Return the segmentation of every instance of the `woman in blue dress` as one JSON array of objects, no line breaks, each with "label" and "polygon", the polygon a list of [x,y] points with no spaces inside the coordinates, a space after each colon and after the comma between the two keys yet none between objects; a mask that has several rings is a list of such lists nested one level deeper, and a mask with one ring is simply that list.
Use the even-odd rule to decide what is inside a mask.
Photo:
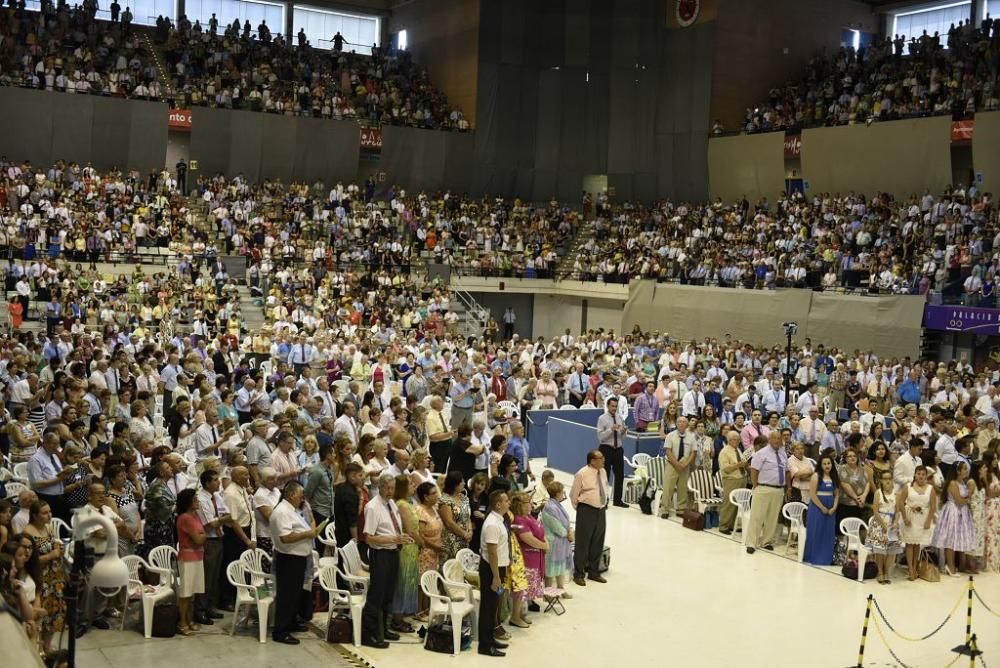
[{"label": "woman in blue dress", "polygon": [[840,487],[838,472],[831,455],[821,455],[815,472],[810,481],[810,500],[808,506],[806,529],[806,540],[803,557],[804,562],[828,567],[833,561],[837,519],[836,509],[839,503]]}]

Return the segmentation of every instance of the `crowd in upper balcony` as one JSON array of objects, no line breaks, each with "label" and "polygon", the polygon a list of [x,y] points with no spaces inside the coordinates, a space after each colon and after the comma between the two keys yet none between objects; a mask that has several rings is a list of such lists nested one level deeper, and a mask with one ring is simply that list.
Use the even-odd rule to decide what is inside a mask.
[{"label": "crowd in upper balcony", "polygon": [[[895,35],[861,48],[842,47],[835,53],[821,53],[812,58],[803,77],[772,89],[767,100],[746,111],[742,129],[746,133],[767,132],[803,127],[828,126],[936,115],[950,115],[957,120],[969,117],[977,111],[1000,110],[1000,22],[988,16],[977,29],[970,20],[951,26],[946,35],[923,33],[907,42],[903,36]],[[724,132],[722,124],[716,123],[714,133]]]},{"label": "crowd in upper balcony", "polygon": [[[203,106],[335,119],[354,119],[367,124],[385,124],[464,131],[470,127],[463,114],[430,82],[426,69],[414,62],[409,52],[371,46],[371,56],[357,53],[336,34],[332,51],[313,48],[301,30],[294,44],[262,22],[253,29],[248,21],[221,26],[213,15],[207,26],[182,15],[176,23],[167,17],[158,17],[151,33],[142,34],[133,27],[131,8],[112,3],[108,21],[102,20],[94,0],[72,8],[44,0],[39,11],[28,11],[21,0],[15,0],[11,10],[0,13],[0,85],[128,98],[166,101],[176,107]],[[155,52],[159,48],[165,57],[164,71],[157,71]]]}]

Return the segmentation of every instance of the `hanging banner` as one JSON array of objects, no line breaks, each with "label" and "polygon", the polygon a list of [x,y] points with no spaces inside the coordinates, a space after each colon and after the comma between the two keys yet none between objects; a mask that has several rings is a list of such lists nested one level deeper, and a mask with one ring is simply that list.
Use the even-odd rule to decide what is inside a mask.
[{"label": "hanging banner", "polygon": [[993,335],[1000,334],[1000,309],[969,307],[958,305],[929,305],[924,305],[923,328],[941,331],[964,332],[970,332],[983,335]]},{"label": "hanging banner", "polygon": [[362,149],[382,149],[382,133],[380,128],[362,127],[360,128],[361,138],[360,145]]},{"label": "hanging banner", "polygon": [[799,133],[798,135],[787,135],[784,140],[784,155],[785,159],[799,158],[801,154],[802,141],[802,137]]},{"label": "hanging banner", "polygon": [[190,131],[192,127],[192,114],[191,110],[183,109],[168,109],[168,128],[172,130],[185,131]]},{"label": "hanging banner", "polygon": [[975,120],[967,120],[953,121],[951,125],[951,143],[972,141],[973,136]]}]

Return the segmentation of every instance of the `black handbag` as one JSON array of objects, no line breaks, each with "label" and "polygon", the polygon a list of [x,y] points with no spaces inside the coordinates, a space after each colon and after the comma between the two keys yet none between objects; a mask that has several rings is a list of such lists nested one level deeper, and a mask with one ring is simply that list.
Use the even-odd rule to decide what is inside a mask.
[{"label": "black handbag", "polygon": [[[426,628],[424,647],[427,650],[440,653],[453,654],[453,629],[450,622],[437,622]],[[461,650],[469,649],[472,643],[471,636],[471,625],[467,630],[463,624],[460,643],[461,645]]]},{"label": "black handbag", "polygon": [[179,622],[179,609],[176,603],[166,602],[155,606],[153,612],[153,619],[151,627],[151,633],[152,637],[163,638],[170,638],[175,636],[177,627]]},{"label": "black handbag", "polygon": [[331,619],[327,629],[327,637],[326,639],[328,643],[349,644],[353,643],[353,626],[351,618],[343,615],[334,615]]}]

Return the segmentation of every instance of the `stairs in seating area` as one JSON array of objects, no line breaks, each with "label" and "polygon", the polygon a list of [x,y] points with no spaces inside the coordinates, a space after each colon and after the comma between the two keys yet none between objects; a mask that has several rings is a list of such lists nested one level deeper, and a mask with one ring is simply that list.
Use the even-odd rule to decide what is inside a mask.
[{"label": "stairs in seating area", "polygon": [[239,301],[244,325],[247,331],[252,334],[264,328],[266,323],[266,319],[263,307],[263,297],[252,297],[249,288],[243,285],[238,285]]},{"label": "stairs in seating area", "polygon": [[459,318],[457,326],[457,332],[464,339],[471,337],[482,337],[490,316],[489,311],[483,307],[466,291],[452,288],[452,298],[450,302],[450,309],[457,313]]},{"label": "stairs in seating area", "polygon": [[594,237],[594,220],[583,220],[577,230],[574,237],[568,245],[568,252],[560,258],[555,274],[558,280],[575,280],[578,278],[573,275],[573,271],[574,263],[579,255],[582,248],[590,239]]},{"label": "stairs in seating area", "polygon": [[168,71],[166,61],[162,52],[154,43],[152,37],[152,31],[148,30],[136,31],[136,33],[139,43],[142,47],[149,55],[154,64],[157,74],[157,79],[163,91],[174,90],[174,82]]}]

